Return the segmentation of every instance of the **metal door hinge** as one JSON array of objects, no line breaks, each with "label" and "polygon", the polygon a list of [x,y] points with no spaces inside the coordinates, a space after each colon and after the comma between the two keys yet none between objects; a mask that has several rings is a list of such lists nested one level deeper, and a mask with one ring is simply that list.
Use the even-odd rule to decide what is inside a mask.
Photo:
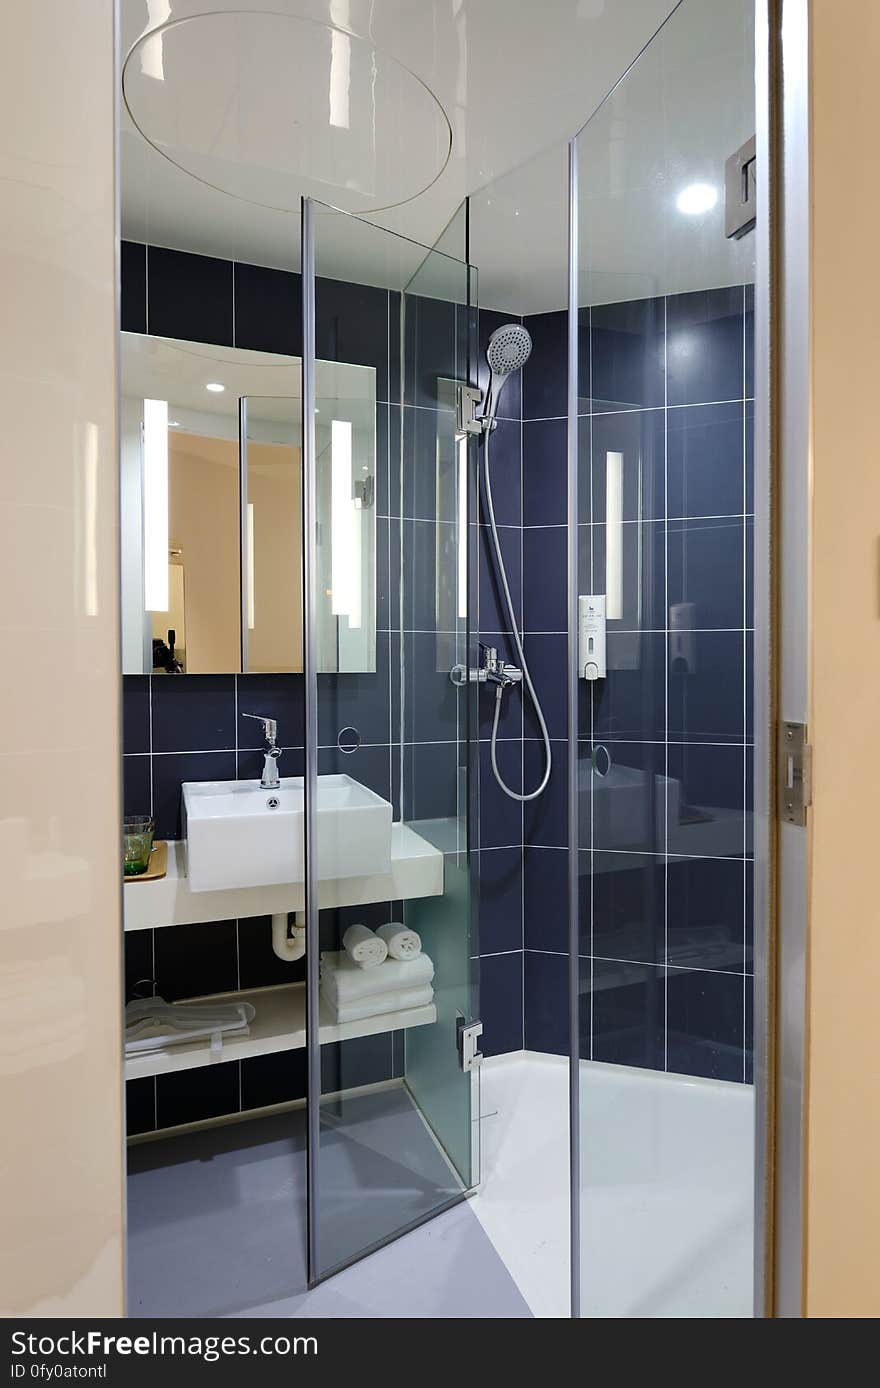
[{"label": "metal door hinge", "polygon": [[812,784],[811,771],[812,749],[807,741],[806,727],[804,723],[782,722],[779,726],[778,751],[778,796],[779,818],[784,822],[802,826],[806,825],[806,811],[812,800]]},{"label": "metal door hinge", "polygon": [[482,401],[482,392],[478,389],[459,384],[456,389],[456,428],[458,433],[482,434],[483,430],[482,424],[475,411]]},{"label": "metal door hinge", "polygon": [[465,1025],[464,1018],[459,1018],[457,1025],[457,1038],[460,1063],[462,1071],[467,1073],[482,1063],[483,1057],[478,1048],[478,1040],[483,1031],[483,1023],[477,1019]]},{"label": "metal door hinge", "polygon": [[756,137],[752,136],[732,155],[725,161],[725,236],[729,239],[740,239],[756,226]]}]

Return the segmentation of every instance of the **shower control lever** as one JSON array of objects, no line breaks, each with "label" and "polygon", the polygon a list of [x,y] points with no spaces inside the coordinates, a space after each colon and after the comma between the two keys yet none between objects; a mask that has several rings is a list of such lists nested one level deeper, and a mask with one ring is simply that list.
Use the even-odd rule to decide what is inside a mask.
[{"label": "shower control lever", "polygon": [[481,672],[482,677],[485,681],[501,685],[503,687],[509,687],[522,681],[522,671],[517,667],[501,659],[496,648],[480,645],[482,659]]},{"label": "shower control lever", "polygon": [[480,643],[481,663],[479,667],[467,667],[462,664],[455,665],[450,671],[450,681],[458,687],[470,682],[489,683],[508,688],[522,681],[523,676],[520,668],[501,659],[496,648],[487,647]]}]

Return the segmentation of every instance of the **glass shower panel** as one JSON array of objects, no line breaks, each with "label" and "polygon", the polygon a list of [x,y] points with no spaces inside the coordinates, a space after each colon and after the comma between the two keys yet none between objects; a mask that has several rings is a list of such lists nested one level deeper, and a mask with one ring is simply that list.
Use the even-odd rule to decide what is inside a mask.
[{"label": "glass shower panel", "polygon": [[580,1153],[580,1307],[582,1316],[748,1316],[752,1315],[753,1168],[751,810],[753,297],[756,237],[726,227],[725,164],[755,133],[753,5],[747,0],[684,0],[577,138],[578,278],[579,595],[605,595],[607,623],[607,676],[578,682]]},{"label": "glass shower panel", "polygon": [[[321,957],[319,991],[320,1084],[310,1103],[312,1278],[321,1278],[461,1198],[473,1180],[471,1077],[459,1064],[459,1028],[476,1014],[476,979],[472,972],[470,863],[472,686],[453,682],[452,669],[470,664],[470,522],[474,507],[472,445],[456,423],[456,384],[471,381],[470,336],[475,278],[467,264],[352,217],[313,204],[315,263],[315,346],[318,358],[372,366],[376,373],[376,472],[371,495],[359,490],[360,465],[343,399],[336,399],[330,421],[316,400],[316,550],[332,552],[330,571],[317,567],[312,609],[326,596],[356,638],[359,617],[357,556],[347,539],[355,512],[369,502],[375,509],[377,608],[375,672],[317,675],[317,895]],[[359,937],[368,968],[351,958]]]}]

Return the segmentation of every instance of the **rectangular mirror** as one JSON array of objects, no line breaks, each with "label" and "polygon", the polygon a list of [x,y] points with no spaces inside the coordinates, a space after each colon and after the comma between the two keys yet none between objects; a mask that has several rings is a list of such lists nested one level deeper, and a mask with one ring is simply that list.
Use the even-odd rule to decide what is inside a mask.
[{"label": "rectangular mirror", "polygon": [[[294,357],[128,333],[121,333],[120,486],[122,541],[122,646],[124,674],[295,672],[302,671],[301,359]],[[376,374],[373,367],[317,362],[318,519],[321,606],[318,615],[318,659],[321,672],[370,672],[376,669]]]}]

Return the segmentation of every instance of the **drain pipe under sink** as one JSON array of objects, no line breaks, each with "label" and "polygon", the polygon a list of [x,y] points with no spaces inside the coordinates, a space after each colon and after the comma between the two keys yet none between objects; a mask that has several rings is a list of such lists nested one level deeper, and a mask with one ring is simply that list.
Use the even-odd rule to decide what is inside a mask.
[{"label": "drain pipe under sink", "polygon": [[[281,912],[272,915],[272,944],[274,952],[279,958],[288,962],[293,962],[304,957],[306,948],[306,930],[305,923],[300,921],[300,912]],[[291,927],[291,935],[288,934],[289,922]]]}]

